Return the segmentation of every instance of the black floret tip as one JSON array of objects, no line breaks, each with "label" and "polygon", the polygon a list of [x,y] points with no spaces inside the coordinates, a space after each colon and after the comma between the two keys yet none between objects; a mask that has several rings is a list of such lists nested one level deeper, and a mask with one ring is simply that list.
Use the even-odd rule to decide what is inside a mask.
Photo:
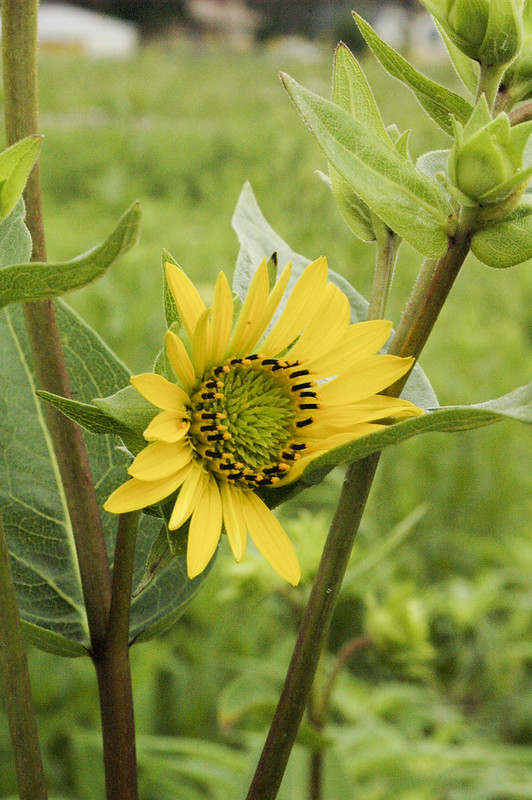
[{"label": "black floret tip", "polygon": [[307,376],[311,373],[308,369],[303,369],[290,373],[290,379],[295,379],[303,376]]},{"label": "black floret tip", "polygon": [[313,421],[312,417],[308,417],[308,418],[301,420],[296,421],[295,425],[297,426],[295,427],[301,428],[310,425]]},{"label": "black floret tip", "polygon": [[310,382],[306,382],[304,383],[298,384],[291,387],[291,391],[293,392],[297,392],[301,390],[309,389],[312,385],[312,383]]}]

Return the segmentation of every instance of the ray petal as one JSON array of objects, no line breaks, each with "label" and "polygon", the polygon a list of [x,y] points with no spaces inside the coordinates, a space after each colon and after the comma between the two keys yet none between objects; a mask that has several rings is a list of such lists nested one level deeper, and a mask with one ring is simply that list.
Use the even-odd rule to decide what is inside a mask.
[{"label": "ray petal", "polygon": [[139,375],[130,377],[130,382],[139,393],[146,399],[154,405],[166,411],[177,411],[186,412],[186,404],[190,402],[187,394],[181,388],[167,380],[161,375],[150,373],[144,373]]},{"label": "ray petal", "polygon": [[198,318],[192,341],[193,363],[195,374],[198,378],[202,377],[211,354],[211,336],[210,309],[206,309]]},{"label": "ray petal", "polygon": [[192,461],[190,465],[189,472],[186,479],[183,484],[175,503],[168,525],[170,530],[174,530],[180,528],[193,512],[200,498],[205,486],[207,480],[207,476],[205,472],[197,462]]},{"label": "ray petal", "polygon": [[166,478],[156,481],[143,481],[133,477],[113,492],[103,506],[105,510],[115,514],[138,510],[157,503],[169,496],[183,483],[187,473],[186,468]]},{"label": "ray petal", "polygon": [[406,373],[413,366],[414,358],[402,358],[395,356],[384,355],[371,357],[361,361],[353,368],[319,387],[318,391],[319,399],[327,405],[342,405],[348,403],[353,403],[376,394],[392,384]]},{"label": "ray petal", "polygon": [[186,391],[191,391],[196,382],[195,374],[193,366],[187,351],[182,341],[171,331],[167,331],[165,340],[167,351],[174,372]]},{"label": "ray petal", "polygon": [[250,534],[256,546],[263,556],[278,573],[293,585],[297,585],[300,579],[300,569],[296,553],[288,536],[277,519],[260,498],[250,491],[242,491],[243,514]]},{"label": "ray petal", "polygon": [[162,441],[157,441],[150,444],[138,454],[128,469],[130,475],[144,481],[151,481],[163,479],[183,468],[192,459],[192,449],[188,443],[179,442],[175,443],[170,443]]},{"label": "ray petal", "polygon": [[305,269],[292,290],[282,314],[264,341],[260,346],[261,352],[268,356],[276,356],[289,346],[301,332],[313,315],[320,303],[327,280],[328,268],[326,259],[322,257],[313,262]]},{"label": "ray petal", "polygon": [[182,439],[187,433],[190,426],[190,422],[184,418],[183,414],[175,411],[163,411],[154,418],[143,433],[144,438],[148,441],[162,441],[170,443],[175,443]]},{"label": "ray petal", "polygon": [[319,373],[321,377],[329,377],[337,374],[355,365],[358,361],[373,355],[384,345],[388,338],[393,324],[385,320],[372,320],[356,323],[350,326],[339,341],[335,345],[332,352],[313,355],[309,355],[307,366],[314,371]]},{"label": "ray petal", "polygon": [[348,330],[351,312],[349,302],[345,294],[332,283],[328,283],[314,316],[297,341],[285,357],[291,360],[307,361],[309,359],[318,357],[333,350]]},{"label": "ray petal", "polygon": [[243,304],[229,345],[229,352],[233,355],[247,355],[250,347],[255,343],[265,329],[261,327],[263,314],[268,298],[269,288],[267,262],[264,258],[256,272],[251,282]]},{"label": "ray petal", "polygon": [[170,262],[166,262],[166,277],[172,294],[178,308],[181,320],[190,340],[192,341],[198,319],[205,310],[205,305],[195,287],[182,270]]},{"label": "ray petal", "polygon": [[232,487],[225,481],[221,481],[219,485],[222,503],[223,513],[223,520],[225,528],[234,557],[237,562],[241,561],[245,552],[247,536],[247,530],[242,507],[242,490]]},{"label": "ray petal", "polygon": [[233,301],[230,288],[226,277],[224,273],[220,272],[216,283],[212,310],[211,325],[211,350],[210,357],[213,363],[218,364],[223,360],[231,333],[233,321]]},{"label": "ray petal", "polygon": [[190,578],[197,576],[204,570],[214,555],[221,535],[222,517],[222,503],[219,490],[215,479],[212,475],[205,486],[192,515],[189,531],[187,551],[187,573]]}]

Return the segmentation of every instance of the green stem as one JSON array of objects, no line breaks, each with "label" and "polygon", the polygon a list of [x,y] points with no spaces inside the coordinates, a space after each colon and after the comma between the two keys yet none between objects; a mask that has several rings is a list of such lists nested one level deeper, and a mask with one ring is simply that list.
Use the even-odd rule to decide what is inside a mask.
[{"label": "green stem", "polygon": [[[85,446],[80,428],[54,409],[46,408],[46,415],[63,483],[74,534],[93,650],[97,651],[103,644],[110,606],[110,571],[99,509]],[[6,134],[8,145],[38,131],[36,59],[38,0],[2,0],[2,33]],[[53,306],[50,301],[28,304],[25,308],[26,321],[39,387],[68,398],[72,395]],[[33,259],[46,261],[39,169],[37,164],[31,174],[24,194],[27,211],[27,223],[33,242]]]},{"label": "green stem", "polygon": [[313,681],[339,592],[378,462],[378,454],[352,464],[348,467],[343,487],[307,606],[304,613],[294,651],[280,699],[246,800],[272,800],[276,797],[301,720]]},{"label": "green stem", "polygon": [[377,253],[376,264],[368,313],[368,319],[383,319],[393,276],[398,246],[398,237],[374,214],[372,220],[377,242]]},{"label": "green stem", "polygon": [[528,102],[516,108],[509,112],[508,116],[512,125],[517,125],[532,119],[532,102]]},{"label": "green stem", "polygon": [[112,800],[137,800],[138,796],[134,715],[129,654],[129,632],[132,582],[135,548],[139,517],[139,511],[120,515],[118,526],[114,560],[110,617],[105,646],[101,653],[94,660],[98,680],[102,726],[107,799]]},{"label": "green stem", "polygon": [[0,670],[4,689],[7,714],[13,750],[20,800],[46,800],[47,795],[30,683],[27,660],[23,642],[15,589],[12,576],[7,545],[1,518],[0,519]]},{"label": "green stem", "polygon": [[489,109],[493,110],[499,87],[505,68],[498,65],[489,67],[481,64],[480,67],[479,80],[477,88],[477,100],[484,94],[485,94]]}]

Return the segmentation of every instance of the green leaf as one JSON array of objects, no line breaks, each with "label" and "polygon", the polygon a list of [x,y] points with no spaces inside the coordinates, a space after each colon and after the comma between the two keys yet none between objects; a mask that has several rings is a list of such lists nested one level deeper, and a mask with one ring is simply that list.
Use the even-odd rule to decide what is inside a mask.
[{"label": "green leaf", "polygon": [[101,245],[69,261],[60,263],[43,263],[35,262],[8,266],[0,270],[0,307],[16,302],[28,302],[55,297],[83,286],[95,280],[123,253],[130,249],[137,240],[140,214],[139,206],[136,202],[122,217],[116,228]]},{"label": "green leaf", "polygon": [[380,37],[362,17],[354,12],[354,17],[359,29],[377,58],[388,73],[408,86],[414,93],[420,104],[427,113],[449,136],[453,136],[453,130],[451,117],[455,117],[460,123],[465,124],[472,111],[472,107],[470,103],[460,96],[428,78],[419,72],[407,61],[385,42]]},{"label": "green leaf", "polygon": [[29,261],[32,251],[32,244],[31,237],[24,221],[25,217],[25,208],[23,199],[20,198],[11,212],[4,220],[0,222],[0,269],[9,265],[22,262]]},{"label": "green leaf", "polygon": [[[111,396],[93,399],[93,404],[105,415],[130,431],[141,436],[154,416],[161,411],[143,397],[133,386],[128,385]],[[143,447],[147,444],[143,439]]]},{"label": "green leaf", "polygon": [[163,283],[163,304],[166,323],[167,328],[170,329],[174,323],[181,324],[181,321],[178,309],[168,285],[166,277],[165,263],[169,262],[178,267],[180,266],[176,260],[171,255],[168,251],[163,250],[162,257]]},{"label": "green leaf", "polygon": [[516,209],[503,221],[480,230],[475,233],[472,239],[471,248],[475,256],[483,263],[490,267],[497,268],[507,268],[521,263],[532,258],[532,196],[525,194]]},{"label": "green leaf", "polygon": [[303,481],[308,484],[321,481],[326,474],[338,464],[355,461],[422,433],[442,431],[449,432],[467,430],[485,426],[509,418],[530,424],[532,420],[532,382],[494,400],[468,406],[440,407],[423,415],[390,425],[382,430],[361,438],[330,451],[314,460],[303,473]]},{"label": "green leaf", "polygon": [[423,254],[433,258],[440,257],[447,249],[449,236],[454,231],[449,227],[452,210],[443,190],[398,153],[396,149],[372,133],[335,104],[320,97],[302,87],[287,75],[283,75],[282,80],[290,96],[329,160],[356,193],[391,229],[399,234]]},{"label": "green leaf", "polygon": [[[58,468],[45,423],[43,405],[35,393],[36,381],[31,365],[31,355],[25,331],[22,309],[12,306],[0,312],[0,351],[3,357],[0,378],[0,451],[4,456],[0,461],[0,499],[23,625],[29,638],[39,647],[63,655],[75,656],[87,653],[89,646],[88,628],[69,517],[59,479]],[[113,395],[128,382],[129,372],[94,332],[64,303],[56,301],[57,317],[74,394],[79,404],[91,407],[91,399],[98,395]],[[184,562],[175,558],[156,577],[132,606],[130,639],[147,638],[173,623],[205,579],[205,574],[191,582],[187,577]],[[85,437],[98,497],[101,504],[117,486],[124,482],[130,458],[119,446],[120,441],[114,436],[85,433]],[[144,573],[150,549],[160,530],[160,520],[143,514],[135,560],[134,586],[139,583]],[[114,542],[117,517],[102,511],[102,519],[110,552]]]},{"label": "green leaf", "polygon": [[[309,259],[295,252],[271,227],[262,213],[249,183],[245,183],[240,195],[231,223],[237,234],[241,246],[234,275],[234,288],[244,297],[258,265],[266,252],[277,252],[280,265],[292,260],[293,268],[288,290],[289,292],[304,269],[311,263]],[[430,383],[420,366],[416,364],[402,395],[420,407],[427,408],[438,405],[438,401]],[[363,296],[358,293],[344,277],[329,268],[329,280],[340,288],[348,298],[351,308],[351,323],[367,320],[368,303]]]},{"label": "green leaf", "polygon": [[33,135],[21,140],[0,153],[0,220],[5,219],[15,206],[24,189],[27,179],[40,151],[43,136]]}]

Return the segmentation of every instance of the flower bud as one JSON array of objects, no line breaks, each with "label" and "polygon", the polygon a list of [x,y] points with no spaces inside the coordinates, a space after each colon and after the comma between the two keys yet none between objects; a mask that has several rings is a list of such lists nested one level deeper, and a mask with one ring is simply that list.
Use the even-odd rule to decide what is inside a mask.
[{"label": "flower bud", "polygon": [[527,185],[532,171],[532,165],[523,165],[524,148],[532,131],[532,122],[512,127],[506,113],[500,113],[495,119],[491,118],[485,97],[482,96],[465,127],[455,122],[455,140],[448,158],[446,187],[451,195],[463,205],[486,207],[482,217],[485,221],[505,218],[514,208]]},{"label": "flower bud", "polygon": [[420,0],[433,15],[456,46],[469,57],[487,67],[503,66],[511,63],[520,51],[523,35],[523,23],[522,16],[523,0]]},{"label": "flower bud", "polygon": [[508,93],[511,99],[510,106],[518,102],[532,98],[532,0],[526,0],[525,8],[523,14],[524,36],[522,48],[519,54],[504,74],[501,84],[501,88]]}]

